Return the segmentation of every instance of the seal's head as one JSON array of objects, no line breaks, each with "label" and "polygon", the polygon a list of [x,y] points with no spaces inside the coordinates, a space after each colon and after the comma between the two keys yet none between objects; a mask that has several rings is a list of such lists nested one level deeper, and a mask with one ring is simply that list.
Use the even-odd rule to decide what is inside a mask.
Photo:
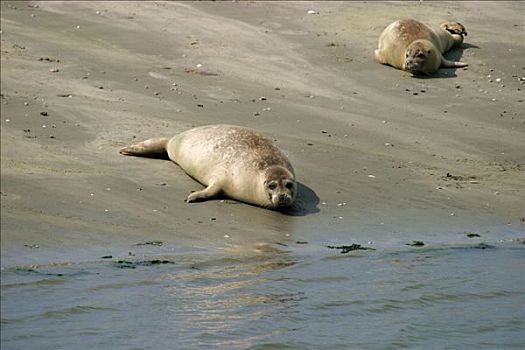
[{"label": "seal's head", "polygon": [[294,202],[297,190],[297,185],[293,174],[287,169],[281,166],[272,166],[267,169],[265,173],[265,179],[264,183],[266,196],[269,200],[269,207],[275,209],[289,206]]},{"label": "seal's head", "polygon": [[[413,74],[420,74],[422,73],[427,74],[436,70],[439,66],[439,62],[437,57],[434,49],[431,44],[427,43],[422,40],[417,40],[410,44],[405,51],[405,59],[403,65],[403,69]],[[437,63],[437,67],[433,67],[436,65]]]}]

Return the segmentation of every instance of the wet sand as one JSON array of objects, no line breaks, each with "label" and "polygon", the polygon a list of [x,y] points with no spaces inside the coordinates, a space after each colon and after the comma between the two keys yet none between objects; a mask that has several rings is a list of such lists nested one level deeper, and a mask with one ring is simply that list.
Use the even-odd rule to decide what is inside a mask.
[{"label": "wet sand", "polygon": [[[521,2],[412,2],[408,3],[314,2],[30,2],[2,2],[1,65],[1,193],[2,267],[52,262],[89,261],[105,255],[124,256],[138,249],[136,243],[157,240],[164,242],[163,248],[144,246],[142,253],[167,253],[280,242],[372,242],[377,246],[400,245],[414,238],[441,244],[473,231],[495,240],[506,230],[509,237],[523,237],[524,129],[525,47],[523,43],[525,4]],[[302,187],[301,208],[291,213],[277,213],[226,199],[190,205],[183,201],[188,192],[202,187],[170,161],[120,156],[118,149],[135,141],[157,136],[170,136],[187,128],[214,123],[246,125],[270,135],[291,159]],[[435,26],[449,19],[465,24],[468,34],[463,47],[445,56],[470,63],[466,69],[442,69],[432,77],[417,77],[374,62],[372,54],[381,31],[393,20],[411,16]]]}]

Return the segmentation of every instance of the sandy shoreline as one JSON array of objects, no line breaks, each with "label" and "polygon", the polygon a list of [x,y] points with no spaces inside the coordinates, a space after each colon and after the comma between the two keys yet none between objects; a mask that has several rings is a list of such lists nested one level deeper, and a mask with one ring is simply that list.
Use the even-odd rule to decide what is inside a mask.
[{"label": "sandy shoreline", "polygon": [[[139,242],[162,239],[172,251],[257,243],[305,240],[312,242],[373,241],[380,245],[394,245],[416,236],[442,243],[465,231],[479,232],[496,240],[503,229],[513,236],[523,236],[524,97],[525,53],[523,42],[525,6],[523,2],[421,2],[399,3],[321,2],[177,2],[51,2],[2,2],[1,196],[2,266],[60,261],[89,260],[108,254],[127,254]],[[169,161],[123,157],[117,150],[137,139],[171,135],[191,127],[213,123],[228,123],[253,127],[271,136],[290,158],[302,184],[311,190],[305,199],[308,209],[299,215],[285,215],[230,201],[212,201],[191,206],[183,201],[189,191],[201,187]],[[420,78],[373,62],[372,53],[381,30],[395,19],[413,16],[435,26],[445,20],[459,20],[468,30],[465,47],[448,55],[470,63],[468,69],[442,70],[433,78]],[[310,8],[320,13],[308,16]]]}]

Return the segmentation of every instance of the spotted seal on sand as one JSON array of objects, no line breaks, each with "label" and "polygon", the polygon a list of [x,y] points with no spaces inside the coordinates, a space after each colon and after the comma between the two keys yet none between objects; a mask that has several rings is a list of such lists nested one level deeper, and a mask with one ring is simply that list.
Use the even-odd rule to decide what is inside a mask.
[{"label": "spotted seal on sand", "polygon": [[440,28],[434,30],[425,24],[413,19],[405,19],[396,21],[386,27],[380,36],[378,46],[374,53],[376,60],[381,63],[416,74],[430,74],[436,71],[441,67],[464,67],[468,65],[467,63],[450,61],[441,56],[453,47],[458,47],[462,44],[464,36],[467,35],[464,26],[456,22],[448,22],[441,24]]},{"label": "spotted seal on sand", "polygon": [[192,192],[187,198],[187,202],[193,202],[202,201],[223,195],[244,202],[271,209],[276,209],[289,206],[294,202],[297,190],[294,169],[285,155],[275,146],[271,140],[254,130],[244,127],[229,125],[209,125],[191,129],[176,135],[171,138],[153,138],[121,149],[120,153],[124,155],[141,156],[167,154],[171,160],[179,165],[187,174],[207,187],[203,190]]}]

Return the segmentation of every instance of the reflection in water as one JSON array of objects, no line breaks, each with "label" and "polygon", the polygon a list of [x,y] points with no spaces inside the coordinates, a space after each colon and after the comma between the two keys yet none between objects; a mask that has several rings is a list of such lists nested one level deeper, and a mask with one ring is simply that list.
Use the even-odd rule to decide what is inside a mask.
[{"label": "reflection in water", "polygon": [[[293,307],[304,297],[302,292],[285,292],[278,289],[271,293],[271,289],[264,286],[272,281],[266,275],[294,265],[288,254],[269,244],[257,244],[231,247],[225,250],[230,257],[212,261],[207,261],[191,264],[190,270],[167,276],[170,280],[169,292],[172,298],[185,301],[176,303],[177,307],[168,309],[168,321],[176,329],[183,327],[206,329],[201,335],[201,342],[217,345],[217,341],[224,346],[231,346],[246,348],[256,341],[276,333],[286,333],[285,329],[270,330],[268,334],[261,334],[257,328],[250,329],[245,327],[251,323],[256,324],[271,314],[293,312]],[[227,334],[244,334],[242,338],[236,340],[228,339]],[[231,254],[242,254],[237,258],[231,258]]]},{"label": "reflection in water", "polygon": [[[172,342],[183,348],[195,348],[196,342],[203,346],[223,346],[227,348],[244,348],[263,338],[288,332],[284,327],[276,327],[263,332],[256,326],[272,315],[293,312],[294,307],[303,299],[302,293],[268,285],[274,272],[294,266],[295,262],[287,252],[269,244],[260,243],[227,247],[222,253],[209,255],[204,254],[147,258],[128,258],[125,263],[133,268],[124,268],[116,261],[58,266],[42,266],[4,271],[2,281],[2,326],[8,336],[2,340],[2,348],[76,348],[75,342],[61,342],[61,346],[57,346],[58,339],[45,334],[70,334],[79,337],[96,336],[99,341],[97,348],[105,348],[106,340],[124,332],[126,340],[121,347],[144,345],[143,341],[151,335],[151,326],[156,334],[163,334],[161,348]],[[152,264],[151,261],[166,261],[170,264]],[[136,342],[131,339],[137,335],[141,340]],[[153,341],[148,348],[155,347]]]}]

